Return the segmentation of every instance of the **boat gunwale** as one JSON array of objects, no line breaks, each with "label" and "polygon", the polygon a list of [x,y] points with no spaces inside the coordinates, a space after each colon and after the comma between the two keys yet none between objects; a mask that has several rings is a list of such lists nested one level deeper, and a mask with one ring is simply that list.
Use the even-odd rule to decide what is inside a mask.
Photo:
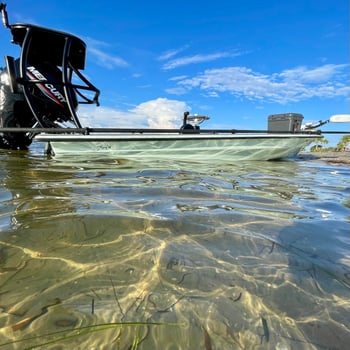
[{"label": "boat gunwale", "polygon": [[203,140],[226,140],[249,139],[294,139],[300,138],[301,139],[316,139],[324,137],[318,134],[306,134],[300,133],[296,134],[288,133],[289,134],[281,133],[251,134],[237,133],[228,135],[220,134],[209,134],[195,133],[191,134],[187,133],[183,134],[170,134],[165,133],[161,134],[138,134],[134,133],[126,135],[125,133],[117,133],[111,134],[101,133],[79,134],[50,134],[42,133],[35,136],[34,141],[41,142],[46,142],[50,141],[55,142],[92,142],[96,141],[101,142],[126,142],[149,141],[186,141],[195,140],[199,141]]}]

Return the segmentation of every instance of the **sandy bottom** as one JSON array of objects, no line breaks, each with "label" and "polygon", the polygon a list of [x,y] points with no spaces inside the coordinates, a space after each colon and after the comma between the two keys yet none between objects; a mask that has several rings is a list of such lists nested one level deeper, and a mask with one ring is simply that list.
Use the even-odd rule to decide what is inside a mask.
[{"label": "sandy bottom", "polygon": [[340,152],[314,152],[308,153],[310,152],[304,152],[300,153],[299,158],[307,160],[319,160],[335,164],[350,164],[350,151],[344,151]]}]

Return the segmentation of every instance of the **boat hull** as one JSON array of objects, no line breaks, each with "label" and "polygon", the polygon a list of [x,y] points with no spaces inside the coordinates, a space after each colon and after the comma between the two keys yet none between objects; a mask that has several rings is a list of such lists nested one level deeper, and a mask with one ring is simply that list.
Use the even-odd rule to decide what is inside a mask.
[{"label": "boat hull", "polygon": [[54,156],[63,156],[69,154],[84,155],[95,155],[112,156],[118,159],[166,159],[190,161],[204,161],[217,160],[226,161],[249,160],[268,160],[289,158],[295,156],[302,150],[321,136],[317,135],[295,134],[240,134],[225,135],[183,134],[179,135],[169,134],[160,135],[124,134],[90,134],[86,135],[66,134],[40,134],[35,137],[35,141],[48,142],[50,151]]}]

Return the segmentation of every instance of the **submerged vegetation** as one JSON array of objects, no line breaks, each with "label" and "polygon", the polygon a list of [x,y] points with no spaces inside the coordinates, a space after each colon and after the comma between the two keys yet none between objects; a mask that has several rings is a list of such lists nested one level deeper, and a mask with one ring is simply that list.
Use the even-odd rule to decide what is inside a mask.
[{"label": "submerged vegetation", "polygon": [[[96,332],[101,332],[112,329],[120,329],[128,327],[132,327],[136,328],[144,326],[146,327],[155,326],[171,326],[181,327],[185,325],[179,323],[145,322],[112,322],[108,323],[93,325],[85,326],[73,329],[67,330],[62,330],[53,332],[43,335],[39,335],[28,337],[22,339],[11,341],[7,343],[0,344],[0,348],[20,343],[26,344],[23,349],[28,350],[36,349],[41,348],[48,345],[57,344],[74,339],[78,337],[89,335]],[[135,335],[133,339],[132,343],[128,349],[134,350],[138,349],[139,344],[144,340]],[[38,342],[34,345],[28,345],[28,342]],[[50,340],[44,340],[45,338]],[[115,337],[118,339],[118,336]]]}]

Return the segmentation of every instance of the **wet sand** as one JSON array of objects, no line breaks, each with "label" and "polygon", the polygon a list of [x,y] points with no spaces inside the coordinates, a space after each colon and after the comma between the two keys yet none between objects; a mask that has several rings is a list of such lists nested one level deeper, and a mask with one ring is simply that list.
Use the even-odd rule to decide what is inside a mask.
[{"label": "wet sand", "polygon": [[298,157],[301,159],[308,160],[312,160],[323,161],[334,164],[350,164],[350,151],[337,151],[339,152],[331,151],[324,151],[326,152],[321,151],[319,152],[304,152],[300,153]]}]

